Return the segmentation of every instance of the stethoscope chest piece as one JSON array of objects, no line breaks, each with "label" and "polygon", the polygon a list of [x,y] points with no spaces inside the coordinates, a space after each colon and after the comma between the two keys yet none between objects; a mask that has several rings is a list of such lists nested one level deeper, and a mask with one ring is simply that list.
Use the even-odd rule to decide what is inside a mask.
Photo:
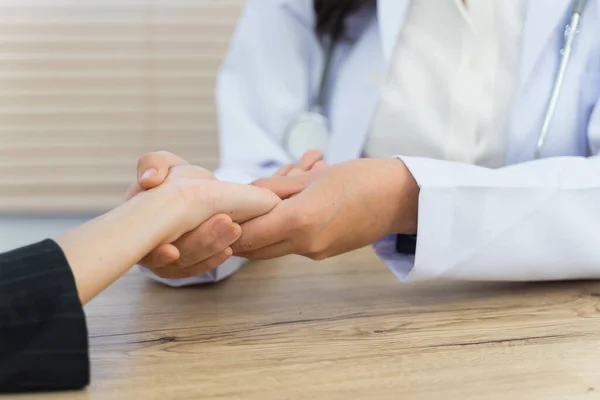
[{"label": "stethoscope chest piece", "polygon": [[286,136],[286,140],[285,147],[287,151],[296,161],[300,159],[305,152],[309,150],[319,150],[325,153],[329,139],[329,135],[328,120],[323,114],[312,111],[308,111],[300,114],[295,118],[289,126]]}]

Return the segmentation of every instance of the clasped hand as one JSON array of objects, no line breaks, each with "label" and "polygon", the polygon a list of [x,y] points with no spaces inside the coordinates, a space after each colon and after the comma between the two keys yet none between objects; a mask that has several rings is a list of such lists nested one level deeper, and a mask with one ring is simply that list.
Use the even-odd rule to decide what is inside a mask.
[{"label": "clasped hand", "polygon": [[[184,174],[189,178],[210,180],[218,198],[225,202],[227,196],[237,195],[242,203],[246,202],[242,188],[262,188],[282,200],[273,203],[273,199],[265,197],[265,206],[261,207],[256,204],[238,204],[237,214],[223,213],[224,208],[201,225],[182,236],[171,244],[161,246],[140,262],[161,277],[182,278],[201,274],[217,267],[233,255],[254,259],[267,259],[295,253],[318,260],[366,246],[390,234],[416,232],[418,187],[405,165],[400,160],[362,159],[331,166],[323,162],[321,152],[308,152],[299,163],[284,167],[271,178],[257,181],[250,185],[239,185],[220,182],[207,170],[189,165],[182,159],[169,153],[153,153],[142,158],[138,165],[139,183],[130,189],[129,196],[159,185],[164,181]],[[225,190],[226,185],[234,185],[235,190]]]},{"label": "clasped hand", "polygon": [[162,244],[139,262],[161,277],[180,278],[201,274],[220,265],[232,255],[231,244],[239,239],[241,232],[240,224],[270,211],[281,200],[270,190],[249,185],[217,181],[211,172],[201,167],[190,165],[179,157],[167,152],[150,153],[138,161],[138,182],[129,188],[125,196],[126,201],[146,191],[159,190],[166,186],[169,192],[177,192],[176,196],[170,196],[171,202],[166,206],[177,210],[174,215],[179,215],[182,209],[184,216],[176,219],[177,228],[165,234],[170,238],[163,240]]}]

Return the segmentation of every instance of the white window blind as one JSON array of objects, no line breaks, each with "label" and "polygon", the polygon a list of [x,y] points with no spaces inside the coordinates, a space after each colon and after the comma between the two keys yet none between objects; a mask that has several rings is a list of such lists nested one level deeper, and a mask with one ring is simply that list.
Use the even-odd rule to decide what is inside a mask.
[{"label": "white window blind", "polygon": [[214,83],[216,71],[224,54],[244,0],[0,0],[0,213],[17,213],[96,212],[106,210],[119,203],[126,188],[135,178],[136,159],[146,151],[169,150],[203,166],[214,168],[218,161],[217,128],[214,103]]}]

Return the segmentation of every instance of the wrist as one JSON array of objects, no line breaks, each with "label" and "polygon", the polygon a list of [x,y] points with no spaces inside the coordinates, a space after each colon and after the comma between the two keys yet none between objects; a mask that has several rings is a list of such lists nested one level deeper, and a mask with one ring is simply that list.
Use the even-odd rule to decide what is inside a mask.
[{"label": "wrist", "polygon": [[218,181],[203,179],[194,179],[181,178],[164,183],[157,189],[163,189],[156,193],[156,203],[160,205],[160,213],[163,219],[164,232],[160,238],[161,244],[167,243],[171,243],[183,235],[193,230],[205,221],[215,214],[216,206],[219,200],[216,194],[220,191],[215,187]]},{"label": "wrist", "polygon": [[165,241],[175,231],[179,216],[182,215],[179,197],[171,188],[160,186],[160,187],[137,195],[111,211],[59,236],[56,241],[63,250],[75,277],[81,301],[85,303],[96,295],[138,262],[143,257]]},{"label": "wrist", "polygon": [[159,245],[173,242],[186,232],[182,232],[185,222],[187,201],[185,196],[184,189],[170,183],[164,183],[159,186],[148,191],[140,193],[136,198],[132,199],[132,210],[137,211],[138,215],[145,215],[151,218],[149,237],[152,243],[153,248],[158,247]]}]

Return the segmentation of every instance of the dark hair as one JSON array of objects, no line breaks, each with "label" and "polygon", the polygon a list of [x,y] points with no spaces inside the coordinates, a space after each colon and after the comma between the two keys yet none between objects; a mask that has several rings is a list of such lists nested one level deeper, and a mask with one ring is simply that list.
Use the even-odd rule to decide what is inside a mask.
[{"label": "dark hair", "polygon": [[316,16],[316,30],[319,35],[327,34],[331,34],[334,40],[337,40],[343,34],[344,28],[344,22],[347,17],[369,3],[375,2],[375,0],[314,0],[314,8]]}]

